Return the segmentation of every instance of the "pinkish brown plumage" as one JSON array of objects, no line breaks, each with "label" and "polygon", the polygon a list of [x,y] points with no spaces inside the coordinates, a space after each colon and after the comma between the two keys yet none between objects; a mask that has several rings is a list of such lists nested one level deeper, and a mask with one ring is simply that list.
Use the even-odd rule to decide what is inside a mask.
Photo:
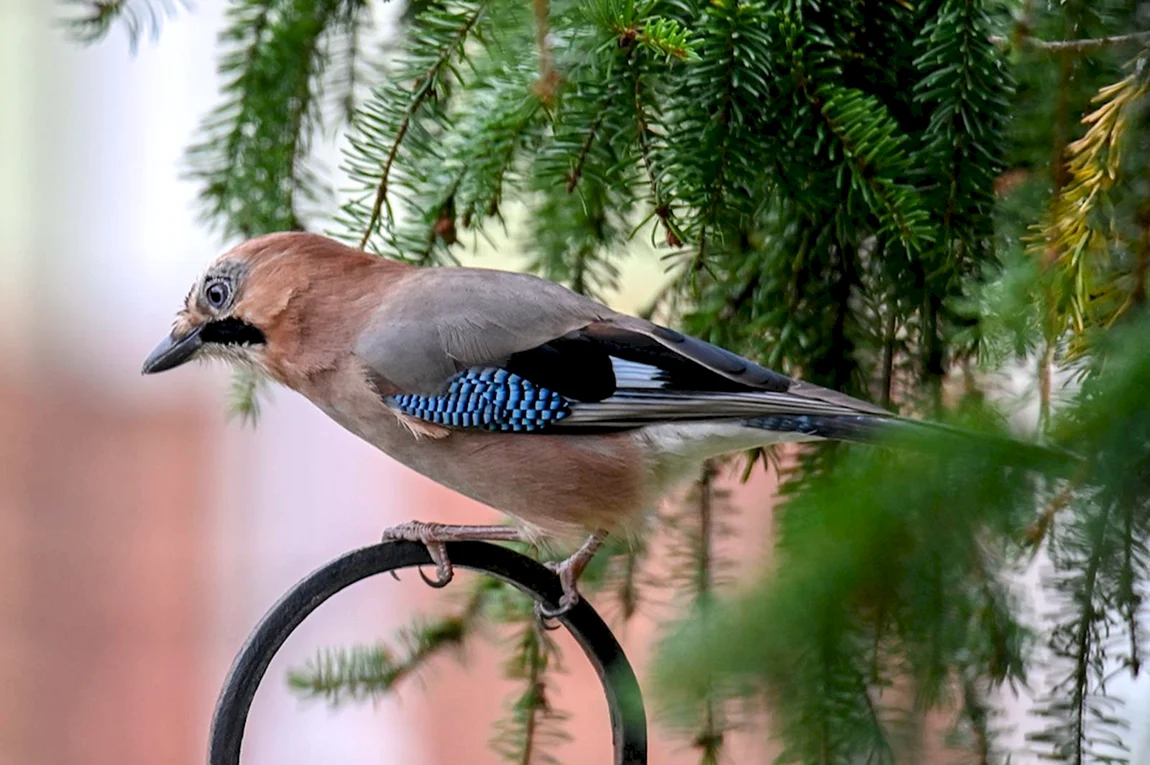
[{"label": "pinkish brown plumage", "polygon": [[[677,481],[708,457],[783,440],[862,438],[891,415],[873,405],[774,373],[722,349],[613,310],[555,284],[528,275],[481,269],[423,269],[370,255],[314,234],[280,233],[252,239],[214,260],[193,287],[171,333],[145,362],[144,373],[163,371],[198,356],[215,356],[254,367],[312,401],[336,422],[412,469],[516,518],[532,536],[589,533],[588,543],[558,568],[565,587],[564,610],[576,602],[575,580],[605,535],[631,527]],[[408,523],[389,535],[426,542],[445,582],[452,574],[441,541],[477,537],[505,539],[512,533],[498,527],[441,527]]]}]

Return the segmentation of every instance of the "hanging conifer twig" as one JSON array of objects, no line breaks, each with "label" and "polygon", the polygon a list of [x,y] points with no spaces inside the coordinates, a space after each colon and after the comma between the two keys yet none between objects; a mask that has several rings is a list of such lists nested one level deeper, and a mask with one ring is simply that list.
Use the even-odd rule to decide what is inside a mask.
[{"label": "hanging conifer twig", "polygon": [[[435,94],[439,79],[452,57],[456,55],[485,9],[484,3],[476,3],[473,9],[461,18],[456,32],[441,48],[438,56],[427,70],[416,80],[410,101],[396,129],[395,134],[380,170],[370,214],[359,244],[361,249],[366,247],[368,240],[378,224],[383,207],[387,204],[388,184],[392,167],[410,127],[414,116],[428,98]],[[392,214],[388,205],[390,218]]]}]

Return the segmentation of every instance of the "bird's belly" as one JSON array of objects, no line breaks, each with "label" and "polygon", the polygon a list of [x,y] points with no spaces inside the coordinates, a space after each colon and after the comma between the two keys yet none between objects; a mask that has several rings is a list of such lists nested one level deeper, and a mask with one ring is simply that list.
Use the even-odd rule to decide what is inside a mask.
[{"label": "bird's belly", "polygon": [[452,431],[442,438],[416,437],[389,413],[364,427],[345,422],[334,411],[328,414],[402,464],[440,484],[552,534],[565,534],[601,529],[617,530],[643,514],[655,502],[653,477],[639,443],[630,433],[576,436]]}]

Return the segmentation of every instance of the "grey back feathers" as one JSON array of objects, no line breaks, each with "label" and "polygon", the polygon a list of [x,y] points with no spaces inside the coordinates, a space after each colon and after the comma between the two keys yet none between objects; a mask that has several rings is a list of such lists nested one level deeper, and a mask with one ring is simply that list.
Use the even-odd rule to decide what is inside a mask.
[{"label": "grey back feathers", "polygon": [[437,394],[453,374],[469,367],[498,366],[516,352],[527,350],[613,314],[608,308],[546,280],[524,274],[481,269],[437,268],[416,270],[404,278],[373,317],[353,348],[356,355],[378,374],[407,393]]}]

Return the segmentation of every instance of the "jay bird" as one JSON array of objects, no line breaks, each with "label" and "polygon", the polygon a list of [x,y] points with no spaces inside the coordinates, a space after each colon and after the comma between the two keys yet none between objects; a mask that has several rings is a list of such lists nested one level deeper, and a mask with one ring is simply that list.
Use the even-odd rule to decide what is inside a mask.
[{"label": "jay bird", "polygon": [[557,616],[578,602],[577,579],[608,533],[625,532],[675,484],[707,458],[779,442],[825,439],[869,441],[886,422],[905,421],[872,404],[776,373],[726,350],[653,323],[618,312],[552,282],[526,274],[473,268],[421,268],[368,254],[317,235],[294,232],[257,237],[216,258],[193,285],[170,333],[143,363],[143,374],[162,372],[196,358],[216,358],[251,367],[303,395],[342,426],[420,474],[513,517],[513,526],[457,526],[412,522],[386,530],[383,538],[416,541],[428,547],[442,587],[453,577],[443,542],[461,540],[537,540],[543,535],[589,535],[574,554],[555,566],[564,590]]}]

